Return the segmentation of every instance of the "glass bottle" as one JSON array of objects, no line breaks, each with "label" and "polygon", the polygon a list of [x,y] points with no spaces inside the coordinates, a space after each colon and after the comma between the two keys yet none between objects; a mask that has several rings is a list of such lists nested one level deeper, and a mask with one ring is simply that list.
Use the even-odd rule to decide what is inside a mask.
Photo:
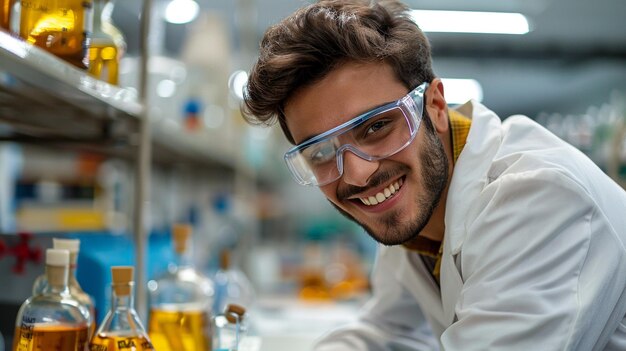
[{"label": "glass bottle", "polygon": [[87,51],[93,21],[92,16],[92,0],[20,0],[20,26],[19,35],[31,44],[38,46],[64,60],[82,69],[86,69],[89,63]]},{"label": "glass bottle", "polygon": [[246,318],[245,317],[246,311],[244,307],[236,304],[228,304],[222,314],[215,316],[214,322],[213,351],[238,351],[241,341],[247,332]]},{"label": "glass bottle", "polygon": [[85,315],[89,313],[79,302],[70,295],[68,287],[69,263],[69,254],[68,250],[48,249],[46,253],[46,268],[47,284],[42,293],[26,300],[22,305],[17,315],[13,351],[52,350],[77,351],[84,351],[88,337],[88,321]]},{"label": "glass bottle", "polygon": [[214,311],[223,311],[226,306],[232,303],[249,307],[253,305],[255,298],[255,292],[253,287],[249,280],[243,272],[235,266],[231,264],[231,249],[223,249],[220,255],[220,268],[215,274],[214,278],[215,286],[215,296],[213,308]]},{"label": "glass bottle", "polygon": [[156,348],[160,351],[206,351],[211,350],[211,309],[214,293],[213,282],[195,269],[191,262],[190,252],[188,243],[192,232],[191,226],[187,224],[175,224],[172,230],[172,236],[175,253],[175,261],[169,264],[168,271],[163,276],[148,283],[150,294],[150,309],[149,332]]},{"label": "glass bottle", "polygon": [[[80,240],[76,239],[63,239],[53,238],[53,249],[69,250],[69,270],[68,286],[70,295],[80,302],[88,311],[87,317],[89,325],[89,337],[90,339],[95,330],[95,306],[93,300],[80,286],[76,278],[77,260],[79,252]],[[48,283],[46,274],[45,274],[37,278],[33,286],[33,296],[41,294]]]},{"label": "glass bottle", "polygon": [[154,351],[152,344],[134,308],[134,300],[133,295],[134,289],[133,274],[134,268],[129,266],[115,266],[111,268],[112,276],[112,290],[111,307],[89,344],[89,351],[145,351],[149,350]]},{"label": "glass bottle", "polygon": [[119,29],[112,23],[111,16],[114,5],[112,1],[108,0],[94,0],[94,11],[93,30],[88,51],[89,59],[89,73],[96,78],[100,79],[114,85],[118,85],[119,75],[119,61],[125,52],[126,48],[126,43],[123,35]]},{"label": "glass bottle", "polygon": [[10,31],[10,27],[11,13],[15,0],[0,0],[0,28],[6,30],[6,31]]}]

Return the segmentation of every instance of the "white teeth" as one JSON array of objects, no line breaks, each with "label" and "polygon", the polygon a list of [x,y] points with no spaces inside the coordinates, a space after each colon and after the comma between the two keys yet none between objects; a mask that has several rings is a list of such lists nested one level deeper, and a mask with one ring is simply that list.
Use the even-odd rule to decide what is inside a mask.
[{"label": "white teeth", "polygon": [[402,179],[395,182],[387,187],[383,189],[383,191],[378,193],[373,196],[370,196],[366,198],[360,198],[361,202],[368,206],[376,205],[383,202],[394,194],[399,190],[403,183]]}]

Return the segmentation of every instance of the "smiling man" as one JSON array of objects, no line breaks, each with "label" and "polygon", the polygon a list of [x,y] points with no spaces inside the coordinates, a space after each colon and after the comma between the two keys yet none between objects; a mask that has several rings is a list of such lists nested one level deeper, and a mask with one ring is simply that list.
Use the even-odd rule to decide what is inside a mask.
[{"label": "smiling man", "polygon": [[473,100],[456,110],[448,109],[443,84],[432,71],[429,42],[415,23],[408,17],[405,6],[395,1],[340,0],[322,1],[303,8],[267,31],[261,44],[259,58],[250,75],[245,101],[249,121],[257,123],[279,122],[288,140],[294,144],[284,158],[297,183],[318,187],[338,211],[359,224],[381,245],[372,277],[373,296],[356,323],[326,335],[316,346],[317,351],[367,350],[626,350],[626,193],[584,155],[526,117],[516,115],[503,122],[491,111]]}]

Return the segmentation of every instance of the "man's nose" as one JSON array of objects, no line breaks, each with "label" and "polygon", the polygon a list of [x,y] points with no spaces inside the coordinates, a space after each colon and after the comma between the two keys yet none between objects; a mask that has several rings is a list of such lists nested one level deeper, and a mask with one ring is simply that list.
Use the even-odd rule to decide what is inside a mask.
[{"label": "man's nose", "polygon": [[379,168],[379,161],[368,161],[361,158],[349,150],[346,150],[343,154],[343,174],[342,178],[345,183],[362,187],[367,185],[372,174]]}]

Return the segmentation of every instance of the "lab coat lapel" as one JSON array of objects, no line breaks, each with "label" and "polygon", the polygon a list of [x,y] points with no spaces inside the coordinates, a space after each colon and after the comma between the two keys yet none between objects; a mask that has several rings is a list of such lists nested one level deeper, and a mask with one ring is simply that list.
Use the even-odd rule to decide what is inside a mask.
[{"label": "lab coat lapel", "polygon": [[472,124],[467,139],[466,144],[455,165],[446,203],[444,245],[440,273],[441,295],[445,325],[451,325],[455,320],[455,308],[461,292],[463,285],[460,257],[466,233],[466,219],[469,212],[483,188],[488,182],[488,172],[501,143],[501,123],[498,116],[479,103],[471,102],[459,107],[460,112],[472,119]]}]

